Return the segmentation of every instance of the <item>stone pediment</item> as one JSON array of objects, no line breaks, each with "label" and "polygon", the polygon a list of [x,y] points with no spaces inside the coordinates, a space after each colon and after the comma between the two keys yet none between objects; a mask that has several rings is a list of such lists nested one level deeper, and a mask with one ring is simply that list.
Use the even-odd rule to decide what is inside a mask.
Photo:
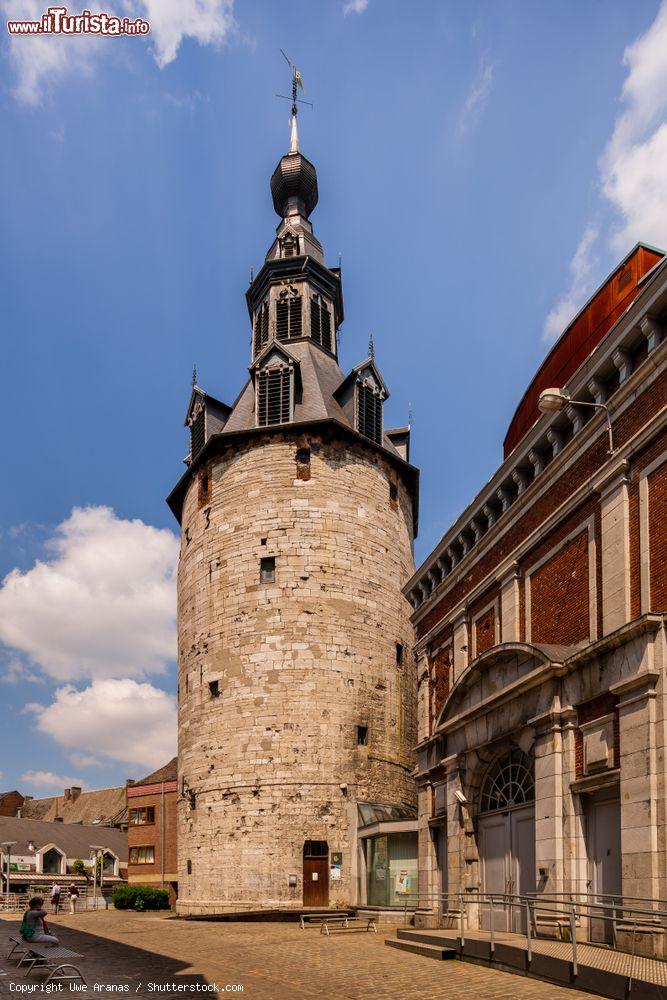
[{"label": "stone pediment", "polygon": [[549,676],[553,675],[576,647],[551,646],[522,643],[504,643],[493,647],[472,661],[455,682],[437,720],[435,731],[452,728],[476,713],[489,711],[501,701],[520,697],[524,692],[541,683]]}]

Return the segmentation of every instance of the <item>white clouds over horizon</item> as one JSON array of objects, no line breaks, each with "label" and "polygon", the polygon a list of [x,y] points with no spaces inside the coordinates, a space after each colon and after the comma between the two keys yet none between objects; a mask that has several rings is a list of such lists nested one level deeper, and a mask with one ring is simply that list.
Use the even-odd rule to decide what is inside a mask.
[{"label": "white clouds over horizon", "polygon": [[[88,5],[94,13],[103,10],[132,18],[141,17],[150,23],[150,35],[128,38],[123,40],[92,35],[78,36],[12,36],[6,41],[16,80],[13,93],[17,101],[30,105],[40,104],[48,87],[69,76],[79,75],[90,76],[94,71],[96,62],[112,52],[115,45],[125,43],[129,46],[145,46],[147,40],[156,63],[162,69],[175,59],[184,39],[193,39],[201,45],[222,45],[236,29],[234,14],[234,0],[119,0],[120,4]],[[0,10],[6,20],[39,20],[47,6],[40,0],[0,0]],[[72,8],[71,13],[80,13],[81,8]]]},{"label": "white clouds over horizon", "polygon": [[34,790],[41,793],[56,792],[61,794],[64,788],[73,786],[85,788],[86,784],[81,778],[58,774],[50,771],[42,770],[35,770],[31,769],[20,775],[19,781],[30,787],[34,793]]},{"label": "white clouds over horizon", "polygon": [[570,264],[570,281],[567,290],[549,313],[545,322],[543,340],[551,342],[559,336],[601,280],[599,254],[621,258],[639,241],[667,246],[667,57],[667,0],[663,0],[657,16],[647,31],[625,49],[623,61],[628,70],[621,94],[622,110],[617,117],[612,135],[599,161],[599,182],[605,213],[609,216],[604,248],[596,250],[599,225],[588,224]]},{"label": "white clouds over horizon", "polygon": [[163,672],[176,653],[176,612],[175,579],[179,540],[171,531],[146,525],[140,520],[122,520],[108,507],[75,508],[46,543],[47,559],[38,561],[29,571],[12,570],[0,584],[0,641],[27,660],[26,671],[34,665],[59,682],[86,678],[139,677]]},{"label": "white clouds over horizon", "polygon": [[[96,680],[82,691],[70,685],[58,689],[50,706],[34,704],[27,707],[34,715],[38,731],[52,738],[76,760],[91,754],[95,763],[112,762],[148,770],[159,767],[176,754],[176,700],[172,695],[148,683],[139,683],[132,678]],[[89,756],[85,766],[93,764]]]}]

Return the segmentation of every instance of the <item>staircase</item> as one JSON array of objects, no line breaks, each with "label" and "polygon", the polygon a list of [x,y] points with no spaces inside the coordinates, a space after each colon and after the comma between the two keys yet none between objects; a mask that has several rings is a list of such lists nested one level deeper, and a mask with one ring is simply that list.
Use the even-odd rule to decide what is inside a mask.
[{"label": "staircase", "polygon": [[440,961],[453,959],[457,957],[456,949],[434,941],[432,934],[425,933],[421,934],[417,931],[398,929],[396,939],[389,938],[384,941],[387,946]]}]

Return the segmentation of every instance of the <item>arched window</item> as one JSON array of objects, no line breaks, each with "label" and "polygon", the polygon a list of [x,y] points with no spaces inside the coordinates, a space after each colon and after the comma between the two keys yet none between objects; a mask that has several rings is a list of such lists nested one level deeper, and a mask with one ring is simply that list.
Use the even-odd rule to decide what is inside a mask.
[{"label": "arched window", "polygon": [[330,313],[326,302],[318,295],[311,297],[311,338],[327,350],[331,352],[331,330]]},{"label": "arched window", "polygon": [[382,443],[382,393],[373,383],[367,380],[357,383],[357,430],[378,445]]},{"label": "arched window", "polygon": [[289,422],[292,418],[292,400],[293,372],[290,365],[272,365],[257,372],[256,381],[257,407],[257,426],[267,426]]},{"label": "arched window", "polygon": [[515,749],[505,756],[498,759],[488,772],[482,788],[481,803],[481,812],[503,810],[533,802],[535,798],[534,779],[534,766],[533,759],[519,749]]},{"label": "arched window", "polygon": [[264,302],[258,309],[255,314],[254,333],[254,351],[256,357],[268,343],[269,333],[269,307],[268,302]]}]

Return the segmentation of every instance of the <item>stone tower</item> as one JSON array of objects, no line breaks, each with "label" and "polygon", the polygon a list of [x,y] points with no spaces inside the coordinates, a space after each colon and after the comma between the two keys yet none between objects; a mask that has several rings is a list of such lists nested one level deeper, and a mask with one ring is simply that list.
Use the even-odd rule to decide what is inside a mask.
[{"label": "stone tower", "polygon": [[194,386],[186,416],[191,438],[187,469],[167,501],[183,528],[178,581],[179,663],[179,912],[185,914],[354,903],[359,889],[358,803],[376,803],[395,816],[410,815],[415,805],[412,749],[416,741],[416,681],[409,606],[400,589],[413,573],[413,539],[416,531],[418,472],[409,462],[409,428],[384,429],[383,410],[388,392],[372,353],[345,376],[338,365],[338,329],[344,317],[340,269],[327,267],[309,218],[318,201],[317,170],[299,151],[294,117],[291,146],[272,174],[271,193],[280,222],[263,266],[245,293],[252,330],[250,376],[232,407]]}]

